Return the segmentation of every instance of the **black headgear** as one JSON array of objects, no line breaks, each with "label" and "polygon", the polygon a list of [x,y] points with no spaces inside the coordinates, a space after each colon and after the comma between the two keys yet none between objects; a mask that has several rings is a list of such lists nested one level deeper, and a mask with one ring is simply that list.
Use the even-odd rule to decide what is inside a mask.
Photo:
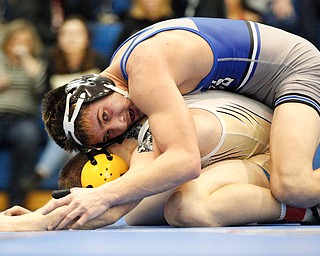
[{"label": "black headgear", "polygon": [[[84,145],[79,141],[75,135],[74,123],[80,111],[81,107],[83,103],[90,102],[100,98],[111,94],[115,92],[122,94],[125,98],[130,98],[128,92],[117,88],[112,80],[106,77],[95,74],[91,74],[89,75],[85,75],[80,78],[75,79],[71,81],[67,84],[65,89],[66,95],[66,106],[64,116],[63,124],[63,128],[67,137],[71,134],[76,143],[83,147]],[[71,119],[69,115],[70,105],[76,103]]]}]

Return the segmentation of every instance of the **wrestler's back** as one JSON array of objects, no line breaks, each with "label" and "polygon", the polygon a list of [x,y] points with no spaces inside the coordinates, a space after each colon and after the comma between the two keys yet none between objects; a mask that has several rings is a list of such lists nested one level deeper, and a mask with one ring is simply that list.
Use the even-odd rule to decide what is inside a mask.
[{"label": "wrestler's back", "polygon": [[[275,106],[275,100],[285,95],[298,93],[313,98],[315,93],[314,88],[320,85],[314,81],[319,77],[311,77],[307,75],[300,79],[306,79],[306,83],[313,83],[311,90],[303,85],[294,84],[297,74],[306,74],[312,70],[314,74],[318,74],[320,70],[320,53],[311,43],[300,37],[266,25],[244,21],[221,19],[197,18],[183,18],[160,22],[139,32],[130,38],[115,53],[111,66],[117,69],[118,75],[122,75],[123,79],[128,79],[127,64],[130,56],[137,46],[145,45],[146,49],[154,47],[152,51],[158,53],[154,56],[167,55],[170,72],[175,72],[176,83],[182,94],[207,90],[212,88],[226,90],[247,96],[260,101],[271,107]],[[160,45],[154,41],[161,41]],[[165,43],[169,47],[162,47]]]}]

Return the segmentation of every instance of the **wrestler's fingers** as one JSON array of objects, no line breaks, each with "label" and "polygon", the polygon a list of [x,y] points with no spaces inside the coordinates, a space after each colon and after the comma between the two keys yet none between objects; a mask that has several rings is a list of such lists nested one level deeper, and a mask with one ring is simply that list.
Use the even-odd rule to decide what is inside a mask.
[{"label": "wrestler's fingers", "polygon": [[55,217],[48,225],[48,230],[55,230],[66,229],[78,219],[78,216],[82,213],[79,213],[79,209],[77,212],[77,206],[71,203],[72,204],[67,205],[62,209],[59,212]]},{"label": "wrestler's fingers", "polygon": [[42,214],[45,215],[62,206],[67,205],[70,203],[71,199],[71,194],[67,195],[69,196],[62,197],[61,199],[55,199],[48,202],[42,209]]},{"label": "wrestler's fingers", "polygon": [[84,226],[89,220],[90,214],[88,214],[84,213],[76,222],[71,225],[70,224],[71,229],[82,229]]},{"label": "wrestler's fingers", "polygon": [[81,226],[86,222],[89,217],[89,214],[85,213],[81,213],[81,218],[80,215],[77,211],[74,211],[70,213],[56,226],[55,230],[60,230],[69,228],[73,226]]},{"label": "wrestler's fingers", "polygon": [[6,210],[1,213],[2,215],[11,216],[17,216],[25,214],[32,212],[31,211],[23,207],[19,206],[14,206]]},{"label": "wrestler's fingers", "polygon": [[76,215],[74,210],[68,206],[57,215],[48,225],[48,230],[51,231],[51,230],[66,229],[71,224],[69,223],[73,223],[74,219],[77,218],[77,215]]}]

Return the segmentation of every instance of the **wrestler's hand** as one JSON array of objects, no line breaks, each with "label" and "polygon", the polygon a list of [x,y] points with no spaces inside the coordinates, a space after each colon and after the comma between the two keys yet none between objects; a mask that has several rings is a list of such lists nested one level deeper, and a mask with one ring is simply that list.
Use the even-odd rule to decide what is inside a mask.
[{"label": "wrestler's hand", "polygon": [[2,212],[1,211],[1,215],[12,216],[17,216],[26,214],[31,212],[31,211],[27,209],[20,206],[14,206],[10,208]]},{"label": "wrestler's hand", "polygon": [[76,229],[84,225],[87,221],[99,216],[106,211],[109,207],[107,199],[100,186],[99,188],[72,188],[71,193],[59,199],[55,199],[51,200],[48,204],[43,207],[42,214],[46,215],[47,214],[60,207],[65,205],[65,206],[48,225],[48,230],[58,230],[65,229],[71,226]]},{"label": "wrestler's hand", "polygon": [[134,208],[140,203],[140,200],[132,203],[114,206],[110,208],[102,214],[99,216],[95,218],[90,220],[80,227],[76,227],[72,225],[71,224],[71,229],[86,229],[90,230],[98,228],[107,226],[113,224],[129,212]]}]

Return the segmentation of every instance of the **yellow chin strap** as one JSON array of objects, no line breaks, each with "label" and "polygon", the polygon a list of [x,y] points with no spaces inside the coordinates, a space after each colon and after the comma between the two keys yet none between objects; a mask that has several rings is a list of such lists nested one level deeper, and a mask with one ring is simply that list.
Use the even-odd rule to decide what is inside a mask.
[{"label": "yellow chin strap", "polygon": [[113,181],[121,176],[128,171],[128,167],[126,163],[123,158],[117,155],[113,154],[107,155],[103,153],[94,156],[96,164],[92,164],[90,160],[85,164],[82,170],[81,175],[81,183],[83,188],[91,187],[95,188],[100,186],[107,182]]}]

